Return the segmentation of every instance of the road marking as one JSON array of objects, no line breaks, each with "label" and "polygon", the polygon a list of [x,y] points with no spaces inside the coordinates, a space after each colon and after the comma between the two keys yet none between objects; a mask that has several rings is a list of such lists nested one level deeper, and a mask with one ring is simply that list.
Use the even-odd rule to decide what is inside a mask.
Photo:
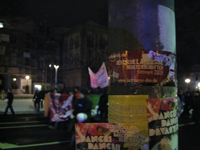
[{"label": "road marking", "polygon": [[39,125],[30,125],[18,126],[14,126],[4,127],[0,127],[0,129],[6,129],[19,128],[23,128],[32,127],[36,127],[49,126],[46,124],[43,124]]},{"label": "road marking", "polygon": [[0,123],[0,125],[9,124],[16,124],[29,123],[42,123],[39,121],[23,121],[21,122],[6,122]]},{"label": "road marking", "polygon": [[72,141],[70,140],[66,141],[59,141],[44,143],[33,144],[23,145],[18,145],[7,143],[0,143],[0,148],[3,149],[19,148],[30,147],[39,146],[52,145],[64,143],[68,143]]}]

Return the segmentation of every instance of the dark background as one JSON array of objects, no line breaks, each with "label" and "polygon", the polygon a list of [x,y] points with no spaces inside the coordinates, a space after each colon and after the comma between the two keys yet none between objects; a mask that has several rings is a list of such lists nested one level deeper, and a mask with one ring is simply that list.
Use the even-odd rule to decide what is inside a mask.
[{"label": "dark background", "polygon": [[[108,22],[108,0],[0,0],[0,16],[17,16],[30,18],[35,20],[44,21],[55,26],[67,27],[70,28],[80,24],[84,24],[88,21],[93,21],[102,25],[107,26]],[[177,59],[178,69],[190,67],[193,64],[200,64],[200,51],[199,53],[200,45],[200,0],[174,0],[175,7],[176,25],[176,37],[177,55]]]},{"label": "dark background", "polygon": [[90,20],[107,26],[108,10],[108,1],[106,0],[0,0],[0,16],[10,15],[11,16],[18,16],[30,18],[36,20],[45,20],[49,23],[55,26],[70,27],[74,27],[75,25],[82,24]]}]

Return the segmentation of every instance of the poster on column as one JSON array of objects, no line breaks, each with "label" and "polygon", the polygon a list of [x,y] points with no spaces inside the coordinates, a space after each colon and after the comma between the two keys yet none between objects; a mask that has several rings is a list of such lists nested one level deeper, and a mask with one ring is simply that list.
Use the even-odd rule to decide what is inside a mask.
[{"label": "poster on column", "polygon": [[50,117],[52,122],[59,122],[63,121],[68,120],[68,119],[72,113],[72,105],[73,95],[66,94],[54,93],[50,93],[49,95],[49,99],[50,105],[49,103],[50,113]]},{"label": "poster on column", "polygon": [[79,150],[87,149],[88,150],[140,150],[148,150],[148,133],[147,129],[140,125],[140,123],[76,123],[75,125],[76,137],[76,149]]},{"label": "poster on column", "polygon": [[155,99],[147,99],[147,116],[148,120],[149,136],[149,150],[178,150],[178,114],[177,110],[178,106],[177,98],[157,98]]},{"label": "poster on column", "polygon": [[115,123],[119,123],[123,122],[124,123],[132,123],[142,121],[146,121],[146,123],[144,125],[147,129],[147,117],[146,102],[147,98],[148,100],[148,95],[109,95],[108,115],[108,122]]},{"label": "poster on column", "polygon": [[115,83],[149,83],[158,84],[162,85],[167,84],[174,86],[176,82],[175,77],[175,54],[169,52],[161,51],[149,50],[141,51],[143,50],[139,50],[135,51],[124,51],[113,53],[109,56],[109,67],[108,65],[110,84]]}]

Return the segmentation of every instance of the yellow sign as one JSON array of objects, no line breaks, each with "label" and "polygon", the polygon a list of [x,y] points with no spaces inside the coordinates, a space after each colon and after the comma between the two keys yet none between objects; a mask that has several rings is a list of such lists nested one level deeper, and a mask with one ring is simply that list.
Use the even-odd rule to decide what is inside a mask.
[{"label": "yellow sign", "polygon": [[131,123],[147,121],[147,112],[146,103],[146,99],[148,99],[148,95],[109,95],[109,104],[108,122],[113,123]]}]

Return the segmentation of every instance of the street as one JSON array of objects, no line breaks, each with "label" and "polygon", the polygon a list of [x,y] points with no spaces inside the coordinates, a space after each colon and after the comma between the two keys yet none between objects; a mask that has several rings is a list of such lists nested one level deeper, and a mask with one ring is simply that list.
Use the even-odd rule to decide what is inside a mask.
[{"label": "street", "polygon": [[[49,149],[47,150],[54,149],[67,149],[72,137],[72,133],[67,132],[67,123],[62,125],[61,125],[59,129],[48,129],[48,118],[44,117],[43,109],[39,112],[34,111],[33,103],[31,99],[27,99],[23,100],[14,100],[13,107],[17,115],[13,119],[10,114],[6,118],[3,114],[6,104],[3,100],[0,100],[0,149],[11,149],[20,150],[18,149],[27,150],[33,150],[35,149],[40,150]],[[200,127],[195,129],[195,125],[193,121],[190,117],[179,117],[179,150],[200,150],[199,140],[200,131]]]},{"label": "street", "polygon": [[[30,99],[18,99],[16,100],[15,98],[12,105],[14,110],[16,114],[21,114],[34,113],[34,104],[32,100],[33,99],[28,98]],[[2,114],[4,112],[7,105],[7,104],[4,100],[0,100],[0,114]],[[40,112],[41,114],[44,110],[44,108],[39,109],[41,110]],[[10,113],[10,111],[7,112]]]},{"label": "street", "polygon": [[17,114],[15,118],[9,117],[5,117],[1,114],[0,133],[0,148],[3,149],[16,149],[14,150],[25,149],[33,150],[35,149],[39,150],[46,149],[67,149],[67,145],[70,143],[72,135],[71,133],[67,132],[65,124],[63,124],[63,128],[55,129],[49,129],[48,126],[48,122],[47,118],[44,118],[42,114]]},{"label": "street", "polygon": [[11,117],[11,113],[9,109],[8,114],[9,115],[5,117],[3,114],[7,105],[7,104],[4,100],[0,100],[0,148],[3,149],[13,149],[17,150],[21,149],[25,150],[26,149],[32,150],[37,149],[37,150],[48,149],[48,150],[53,149],[51,150],[60,149],[66,149],[68,144],[70,143],[72,135],[72,133],[67,132],[66,129],[67,125],[63,124],[62,128],[56,129],[49,129],[48,126],[49,121],[47,117],[44,117],[44,108],[40,109],[40,112],[34,111],[34,105],[32,99],[25,99],[21,100],[17,99],[16,101],[14,98],[13,104],[13,108],[16,114],[14,118]]}]

